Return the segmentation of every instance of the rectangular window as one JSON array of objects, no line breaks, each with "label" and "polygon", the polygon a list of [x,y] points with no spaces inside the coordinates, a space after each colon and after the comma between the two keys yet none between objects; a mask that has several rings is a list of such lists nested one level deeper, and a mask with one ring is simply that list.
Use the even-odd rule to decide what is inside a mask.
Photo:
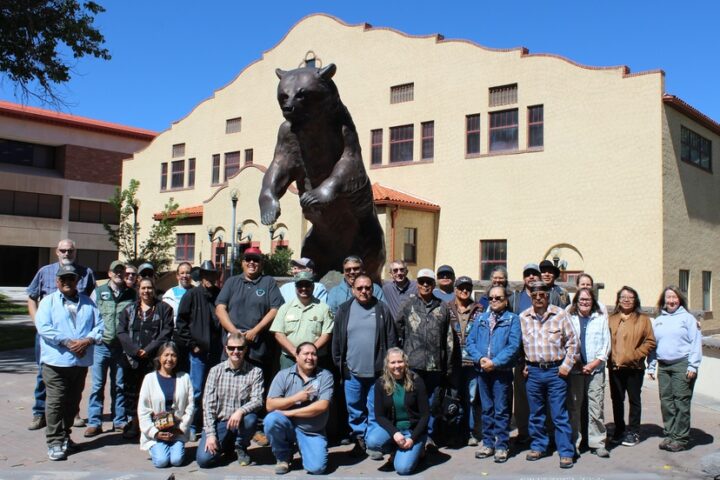
[{"label": "rectangular window", "polygon": [[172,158],[177,158],[185,156],[185,145],[186,144],[182,143],[180,144],[176,144],[172,146]]},{"label": "rectangular window", "polygon": [[410,125],[399,126],[390,128],[390,163],[403,162],[411,162],[413,158],[414,125],[410,124]]},{"label": "rectangular window", "polygon": [[417,263],[417,228],[404,228],[403,260],[408,263],[413,264]]},{"label": "rectangular window", "polygon": [[690,270],[681,270],[679,272],[679,281],[678,286],[681,291],[687,298],[689,290]]},{"label": "rectangular window", "polygon": [[508,110],[490,113],[489,146],[489,151],[509,151],[518,149],[518,109]]},{"label": "rectangular window", "polygon": [[180,233],[176,235],[176,248],[175,261],[179,262],[183,261],[194,262],[195,233]]},{"label": "rectangular window", "polygon": [[481,240],[480,243],[481,251],[480,274],[480,278],[483,280],[489,280],[492,271],[495,267],[500,266],[507,267],[507,240]]},{"label": "rectangular window", "polygon": [[528,148],[539,148],[544,146],[544,114],[543,105],[534,106],[528,107]]},{"label": "rectangular window", "polygon": [[235,152],[230,152],[225,154],[225,182],[229,178],[236,174],[239,170],[240,164],[240,150]]},{"label": "rectangular window", "polygon": [[421,160],[429,160],[433,159],[434,155],[434,121],[430,121],[421,123],[422,144],[421,149]]},{"label": "rectangular window", "polygon": [[252,165],[253,163],[254,152],[253,149],[246,149],[245,152],[245,159],[244,164],[247,165]]},{"label": "rectangular window", "polygon": [[466,155],[476,155],[480,153],[480,114],[466,115]]},{"label": "rectangular window", "polygon": [[489,88],[489,106],[493,107],[513,104],[517,103],[517,84],[510,84],[512,85],[507,85]]},{"label": "rectangular window", "polygon": [[226,120],[226,134],[237,133],[241,131],[241,117],[238,117]]},{"label": "rectangular window", "polygon": [[703,310],[707,312],[712,311],[712,303],[711,299],[712,289],[712,272],[708,271],[702,271],[702,280],[703,302]]},{"label": "rectangular window", "polygon": [[218,185],[220,182],[220,164],[221,156],[218,154],[212,154],[212,166],[211,185]]},{"label": "rectangular window", "polygon": [[189,159],[188,160],[188,188],[194,188],[195,180],[196,160],[195,158],[191,158]]},{"label": "rectangular window", "polygon": [[163,162],[161,165],[161,180],[160,178],[161,183],[160,187],[161,191],[163,191],[167,190],[168,170],[168,166],[167,162]]},{"label": "rectangular window", "polygon": [[6,190],[0,190],[0,214],[46,218],[60,219],[62,215],[62,196],[37,193]]},{"label": "rectangular window", "polygon": [[0,163],[2,163],[46,169],[55,169],[55,148],[50,146],[33,144],[5,139],[0,139]]},{"label": "rectangular window", "polygon": [[705,138],[691,130],[684,127],[681,127],[681,160],[699,167],[708,171],[712,171],[711,156],[711,141]]},{"label": "rectangular window", "polygon": [[171,188],[174,189],[183,188],[184,184],[185,162],[183,159],[178,161],[173,161],[171,167]]},{"label": "rectangular window", "polygon": [[69,221],[103,224],[117,225],[119,223],[118,214],[111,204],[107,202],[92,201],[75,199],[70,199]]},{"label": "rectangular window", "polygon": [[377,165],[382,164],[382,153],[383,131],[382,129],[371,130],[371,165]]},{"label": "rectangular window", "polygon": [[401,84],[403,85],[392,86],[390,92],[390,103],[393,104],[414,101],[414,83]]}]

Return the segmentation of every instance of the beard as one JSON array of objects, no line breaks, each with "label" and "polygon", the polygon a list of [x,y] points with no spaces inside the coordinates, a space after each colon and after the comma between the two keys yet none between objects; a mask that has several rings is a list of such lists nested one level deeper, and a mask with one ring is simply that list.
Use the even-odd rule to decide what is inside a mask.
[{"label": "beard", "polygon": [[72,265],[74,261],[68,258],[65,258],[60,260],[60,264],[64,266]]}]

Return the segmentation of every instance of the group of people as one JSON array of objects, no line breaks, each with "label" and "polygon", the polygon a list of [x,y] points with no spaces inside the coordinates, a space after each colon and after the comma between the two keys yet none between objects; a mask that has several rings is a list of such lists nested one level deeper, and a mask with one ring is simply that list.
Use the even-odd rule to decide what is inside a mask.
[{"label": "group of people", "polygon": [[[510,292],[507,271],[501,266],[492,271],[490,289],[476,302],[472,278],[456,275],[451,265],[419,270],[413,282],[403,260],[390,263],[389,280],[380,285],[364,274],[362,258],[350,255],[343,263],[343,281],[329,291],[314,278],[312,259],[292,260],[292,281],[279,288],[274,278],[262,273],[263,257],[259,248],[250,247],[242,255],[242,272],[217,285],[218,271],[208,260],[197,268],[182,262],[176,270],[178,284],[158,299],[152,265],[133,266],[117,261],[111,263],[106,284],[95,288],[94,272],[75,263],[77,250],[72,240],[62,240],[57,249],[58,262],[42,268],[28,288],[30,314],[37,326],[39,371],[31,429],[46,428],[49,459],[62,460],[77,448],[70,438],[71,427],[86,427],[85,438],[103,434],[102,416],[106,379],[110,381],[112,428],[149,451],[153,464],[160,468],[185,463],[185,442],[199,440],[195,461],[204,469],[236,457],[240,465],[251,464],[250,441],[272,448],[278,475],[290,471],[294,453],[299,451],[305,471],[316,474],[326,471],[328,435],[355,446],[350,453],[381,460],[388,454],[398,474],[412,474],[423,456],[439,444],[479,446],[474,456],[502,463],[509,459],[511,419],[517,429],[516,445],[529,445],[528,461],[538,460],[557,448],[561,468],[570,468],[585,448],[600,457],[609,457],[603,405],[606,373],[609,379],[615,427],[610,441],[633,447],[639,440],[642,383],[645,375],[658,380],[665,437],[659,448],[674,452],[688,448],[691,396],[701,358],[701,339],[698,324],[677,287],[667,287],[661,295],[655,320],[643,313],[637,291],[626,286],[619,290],[612,314],[596,298],[592,277],[580,274],[574,297],[555,283],[560,272],[551,261],[525,265],[522,290]],[[88,367],[93,371],[86,426],[78,414]],[[626,395],[631,408],[625,423],[624,403]]]}]

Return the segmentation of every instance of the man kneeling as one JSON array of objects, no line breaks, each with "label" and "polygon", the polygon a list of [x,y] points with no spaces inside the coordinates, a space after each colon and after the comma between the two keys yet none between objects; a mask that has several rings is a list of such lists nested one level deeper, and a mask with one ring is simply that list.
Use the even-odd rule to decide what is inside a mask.
[{"label": "man kneeling", "polygon": [[284,474],[289,471],[295,445],[299,448],[304,468],[309,474],[323,474],[327,464],[327,441],[325,430],[333,388],[333,378],[330,372],[317,366],[317,349],[313,343],[305,342],[298,345],[296,352],[297,364],[278,373],[273,380],[269,390],[266,405],[267,415],[264,420],[264,429],[277,462],[275,470],[276,474]]}]

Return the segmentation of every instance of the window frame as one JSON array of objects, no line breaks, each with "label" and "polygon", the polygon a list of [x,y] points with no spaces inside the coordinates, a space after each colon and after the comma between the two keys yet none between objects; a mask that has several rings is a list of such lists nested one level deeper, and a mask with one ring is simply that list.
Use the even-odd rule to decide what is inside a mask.
[{"label": "window frame", "polygon": [[180,158],[185,156],[185,143],[178,143],[180,144],[176,144],[172,145],[172,147],[171,158],[175,159],[176,158]]},{"label": "window frame", "polygon": [[[171,162],[170,169],[170,189],[175,190],[184,188],[185,184],[185,159],[181,160],[175,160]],[[179,184],[176,182],[179,181]]]},{"label": "window frame", "polygon": [[251,148],[244,150],[244,165],[252,165],[254,160],[254,150]]},{"label": "window frame", "polygon": [[211,173],[211,186],[221,185],[220,177],[221,167],[221,154],[212,154]]},{"label": "window frame", "polygon": [[163,162],[162,161],[161,166],[160,190],[161,191],[167,191],[168,189],[168,162]]},{"label": "window frame", "polygon": [[187,188],[194,188],[195,184],[196,162],[196,158],[188,158],[188,171],[187,184]]},{"label": "window frame", "polygon": [[[434,121],[427,121],[421,123],[421,144],[420,161],[432,161],[434,158]],[[429,155],[426,155],[426,149],[429,150]]]},{"label": "window frame", "polygon": [[417,265],[417,247],[418,243],[417,228],[413,227],[404,227],[403,232],[403,261],[409,265]]},{"label": "window frame", "polygon": [[[689,128],[681,124],[680,141],[680,160],[687,164],[691,165],[709,173],[713,173],[712,164],[712,141]],[[707,166],[703,166],[703,151],[707,149]],[[693,153],[697,151],[697,161],[693,160]],[[697,141],[697,146],[693,145],[693,140]]]},{"label": "window frame", "polygon": [[[544,149],[544,104],[527,106],[527,149]],[[537,129],[539,127],[540,131],[540,143],[536,145],[531,144],[533,137],[533,128]],[[539,109],[540,113],[540,120],[533,121],[533,112]]]},{"label": "window frame", "polygon": [[[465,124],[465,157],[473,157],[481,154],[481,115],[479,112],[474,114],[469,114],[465,116],[466,121]],[[469,148],[471,138],[476,139],[477,143],[477,151],[470,151]],[[472,120],[477,119],[477,129],[470,130]]]},{"label": "window frame", "polygon": [[[240,169],[240,150],[236,150],[238,151],[226,152],[225,154],[224,177],[224,181],[227,182],[229,178],[237,174]],[[238,160],[231,163],[228,161],[230,158],[235,159],[236,155]],[[227,173],[231,171],[231,174]]]},{"label": "window frame", "polygon": [[[507,268],[508,250],[507,239],[480,239],[480,254],[479,277],[482,280],[490,280],[490,275],[493,269],[497,266],[502,266]],[[487,256],[484,248],[487,244],[488,248],[493,247],[493,252],[497,251],[499,246],[501,253],[504,246],[504,258],[486,258]],[[487,278],[484,276],[484,271],[487,267]]]},{"label": "window frame", "polygon": [[192,262],[194,261],[195,251],[195,233],[186,232],[184,233],[176,233],[175,258],[176,263],[185,261]]},{"label": "window frame", "polygon": [[[401,125],[390,127],[390,153],[389,164],[395,164],[409,163],[413,162],[414,156],[414,124],[409,124]],[[393,133],[399,135],[403,132],[409,132],[409,137],[406,133],[403,138],[393,140]],[[407,153],[409,148],[409,159],[405,158],[396,158],[397,155],[402,155],[403,152]]]},{"label": "window frame", "polygon": [[226,119],[226,124],[225,133],[227,134],[240,133],[242,130],[242,117],[233,117],[235,118]]},{"label": "window frame", "polygon": [[[508,109],[489,112],[488,125],[488,152],[495,154],[502,152],[515,152],[519,150],[519,113],[517,108]],[[503,131],[514,131],[514,147],[506,148],[494,148],[493,145],[497,144],[498,140],[493,141],[493,135]],[[506,114],[514,114],[515,120],[515,124],[509,124],[511,123],[493,127],[493,121],[501,115]]]},{"label": "window frame", "polygon": [[702,290],[703,296],[702,303],[703,311],[708,312],[712,311],[712,271],[702,271]]},{"label": "window frame", "polygon": [[403,84],[395,85],[390,87],[390,104],[394,104],[410,102],[414,101],[414,82],[411,82]]},{"label": "window frame", "polygon": [[514,83],[489,88],[488,93],[488,104],[490,108],[517,104],[518,87],[518,83]]},{"label": "window frame", "polygon": [[383,128],[379,129],[372,129],[370,132],[371,139],[370,140],[370,150],[371,154],[370,163],[372,165],[382,165],[382,158],[383,136]]},{"label": "window frame", "polygon": [[683,293],[688,300],[688,308],[689,306],[690,280],[690,270],[684,269],[679,269],[678,278],[678,286],[679,290]]}]

